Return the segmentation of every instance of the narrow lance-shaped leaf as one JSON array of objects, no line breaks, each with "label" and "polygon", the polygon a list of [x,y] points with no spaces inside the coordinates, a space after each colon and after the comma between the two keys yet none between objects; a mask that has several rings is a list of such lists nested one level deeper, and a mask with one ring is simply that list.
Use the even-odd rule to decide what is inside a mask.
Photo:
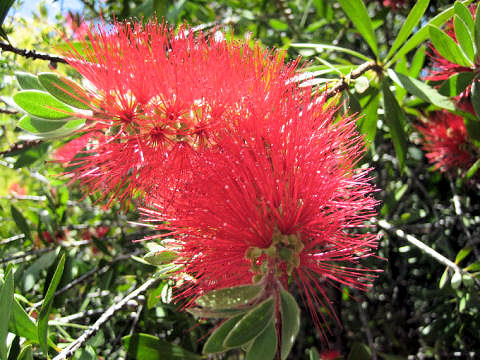
[{"label": "narrow lance-shaped leaf", "polygon": [[203,307],[218,309],[225,309],[245,305],[256,296],[258,295],[262,288],[260,285],[245,285],[235,287],[227,288],[211,291],[195,300],[196,304]]},{"label": "narrow lance-shaped leaf", "polygon": [[266,300],[245,314],[233,328],[227,336],[223,344],[226,347],[238,347],[252,340],[264,330],[272,318],[274,313],[274,299],[272,298]]},{"label": "narrow lance-shaped leaf", "polygon": [[7,346],[6,342],[8,333],[8,329],[14,297],[14,282],[13,273],[11,269],[6,275],[0,289],[0,302],[1,306],[0,317],[0,358],[5,359],[7,358]]},{"label": "narrow lance-shaped leaf", "polygon": [[480,78],[478,77],[473,80],[471,99],[473,107],[478,119],[480,119]]},{"label": "narrow lance-shaped leaf", "polygon": [[409,71],[409,76],[414,77],[412,78],[417,78],[421,71],[422,70],[425,58],[425,46],[423,45],[418,48],[413,57],[411,63]]},{"label": "narrow lance-shaped leaf", "polygon": [[454,17],[454,29],[458,44],[459,44],[462,51],[466,58],[468,58],[471,63],[474,63],[474,53],[475,53],[472,34],[462,19],[456,15]]},{"label": "narrow lance-shaped leaf", "polygon": [[9,331],[17,335],[25,338],[38,344],[38,336],[37,327],[16,299],[14,299],[9,325]]},{"label": "narrow lance-shaped leaf", "polygon": [[11,214],[18,228],[24,233],[27,238],[31,238],[31,235],[29,226],[25,218],[21,212],[13,205],[11,205]]},{"label": "narrow lance-shaped leaf", "polygon": [[38,75],[38,79],[43,86],[49,93],[62,102],[80,109],[91,109],[88,105],[89,100],[84,89],[71,80],[53,73],[42,73]]},{"label": "narrow lance-shaped leaf", "polygon": [[39,90],[44,91],[45,89],[41,84],[36,76],[32,74],[24,72],[16,72],[15,75],[18,82],[20,86],[23,90]]},{"label": "narrow lance-shaped leaf", "polygon": [[68,122],[60,121],[53,121],[34,118],[28,115],[26,115],[21,118],[17,124],[18,127],[26,131],[34,134],[43,133],[47,133],[58,129],[65,125]]},{"label": "narrow lance-shaped leaf", "polygon": [[32,345],[30,344],[25,345],[22,350],[17,359],[18,360],[33,360],[33,354]]},{"label": "narrow lance-shaped leaf", "polygon": [[48,93],[36,90],[25,90],[19,92],[13,96],[13,99],[19,107],[29,114],[35,117],[54,121],[67,119],[72,116],[73,112],[72,108],[64,104]]},{"label": "narrow lance-shaped leaf", "polygon": [[[419,30],[412,35],[403,45],[392,58],[388,62],[385,66],[388,67],[393,63],[394,63],[400,58],[405,55],[412,50],[418,47],[418,45],[428,39],[429,35],[429,26],[432,25],[440,27],[453,16],[454,12],[454,7],[453,5],[434,17],[426,24]],[[469,4],[474,0],[463,1],[463,4]]]},{"label": "narrow lance-shaped leaf", "polygon": [[457,0],[454,4],[454,8],[455,14],[463,20],[463,21],[467,26],[471,34],[475,33],[474,32],[474,20],[470,11],[462,2],[458,1]]},{"label": "narrow lance-shaped leaf", "polygon": [[427,8],[429,4],[429,0],[419,0],[412,9],[395,39],[393,44],[386,57],[386,61],[390,58],[401,45],[405,43],[405,41],[410,35],[421,19]]},{"label": "narrow lance-shaped leaf", "polygon": [[40,345],[44,354],[47,354],[48,320],[48,319],[54,299],[54,295],[62,276],[66,258],[65,254],[63,254],[57,266],[54,274],[49,285],[39,314],[38,325],[38,336]]},{"label": "narrow lance-shaped leaf", "polygon": [[447,80],[446,79],[438,90],[439,93],[448,97],[455,97],[465,91],[468,86],[472,84],[475,74],[472,70],[472,72],[463,72],[450,76]]},{"label": "narrow lance-shaped leaf", "polygon": [[362,0],[339,0],[340,5],[346,14],[353,23],[357,30],[363,37],[372,50],[374,54],[378,57],[378,47],[373,28],[367,9],[365,5]]},{"label": "narrow lance-shaped leaf", "polygon": [[220,325],[210,336],[206,342],[203,348],[203,354],[210,354],[222,352],[227,350],[228,348],[223,345],[225,339],[230,332],[233,328],[243,316],[243,313],[227,320]]},{"label": "narrow lance-shaped leaf", "polygon": [[400,170],[403,170],[405,163],[405,157],[407,146],[406,139],[406,135],[404,131],[404,114],[393,94],[388,87],[388,84],[385,80],[382,85],[382,89],[384,97],[384,110],[385,120],[390,129],[390,132],[399,163]]},{"label": "narrow lance-shaped leaf", "polygon": [[474,37],[476,49],[476,53],[477,57],[480,56],[480,6],[477,6],[475,17],[474,28]]},{"label": "narrow lance-shaped leaf", "polygon": [[246,360],[273,360],[275,357],[278,342],[276,330],[273,318],[272,318],[267,326],[252,342],[251,346],[250,346],[246,355]]},{"label": "narrow lance-shaped leaf", "polygon": [[284,290],[280,290],[280,305],[281,315],[282,329],[281,336],[282,334],[281,345],[281,360],[283,360],[287,358],[295,341],[297,335],[300,327],[300,311],[298,305],[292,295],[288,292]]},{"label": "narrow lance-shaped leaf", "polygon": [[453,63],[463,66],[468,67],[473,65],[472,61],[467,58],[457,43],[448,35],[437,27],[431,25],[429,28],[430,37],[434,47],[442,57]]}]

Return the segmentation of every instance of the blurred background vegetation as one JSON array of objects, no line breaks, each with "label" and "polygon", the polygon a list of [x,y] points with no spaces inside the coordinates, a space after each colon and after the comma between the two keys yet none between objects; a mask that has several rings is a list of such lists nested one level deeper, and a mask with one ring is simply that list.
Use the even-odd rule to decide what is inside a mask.
[{"label": "blurred background vegetation", "polygon": [[[332,0],[234,0],[213,2],[204,0],[150,0],[14,1],[0,0],[1,7],[8,10],[3,26],[3,41],[18,48],[53,54],[62,41],[60,33],[72,38],[79,36],[82,22],[112,21],[136,17],[145,20],[155,17],[176,26],[186,23],[208,32],[221,28],[239,38],[248,36],[266,46],[286,50],[289,60],[302,56],[305,71],[312,72],[317,87],[333,86],[343,78],[349,86],[337,96],[347,112],[362,114],[357,122],[368,143],[368,151],[360,166],[373,167],[380,202],[377,231],[382,234],[377,260],[370,260],[370,267],[384,269],[368,294],[341,287],[328,290],[339,319],[325,325],[328,343],[322,341],[309,317],[302,316],[301,330],[289,359],[313,359],[338,357],[348,359],[472,359],[480,357],[480,288],[476,282],[480,265],[480,211],[478,174],[459,171],[441,173],[425,157],[417,125],[433,111],[440,109],[441,101],[455,98],[460,92],[445,84],[443,95],[436,91],[430,96],[406,85],[392,77],[392,71],[423,82],[432,69],[432,46],[427,35],[401,53],[405,40],[390,53],[401,29],[416,3],[427,4],[412,32],[413,36],[433,18],[453,5],[452,1],[365,0],[378,49],[374,50],[340,2]],[[13,271],[16,307],[12,310],[19,326],[5,335],[10,351],[9,359],[47,357],[38,345],[38,328],[42,305],[61,257],[65,253],[65,266],[47,315],[50,357],[84,333],[111,306],[142,284],[159,269],[140,259],[153,245],[143,242],[132,242],[149,234],[149,230],[128,222],[137,220],[134,203],[126,213],[117,206],[107,208],[61,176],[62,167],[51,160],[53,152],[66,140],[37,141],[16,126],[21,116],[10,99],[20,89],[13,74],[17,71],[36,73],[55,70],[79,80],[78,76],[69,66],[42,60],[33,60],[3,50],[0,59],[0,118],[0,275]],[[196,359],[212,325],[180,310],[172,299],[172,281],[160,278],[143,294],[131,300],[97,331],[75,354],[74,359]],[[347,76],[360,65],[375,60],[385,71],[378,73],[370,70],[354,80]],[[432,256],[432,252],[441,254],[457,267],[448,266]],[[242,352],[230,352],[217,358],[242,359]],[[413,245],[408,235],[428,246],[426,250]],[[6,290],[7,280],[4,276],[2,295]],[[449,16],[436,24],[441,28]],[[475,132],[468,130],[475,145]],[[431,82],[430,90],[442,84]]]}]

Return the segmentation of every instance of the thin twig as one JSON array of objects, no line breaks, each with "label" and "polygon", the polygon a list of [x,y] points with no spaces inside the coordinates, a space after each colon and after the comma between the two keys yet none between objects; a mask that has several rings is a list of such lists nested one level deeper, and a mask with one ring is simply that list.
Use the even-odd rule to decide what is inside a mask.
[{"label": "thin twig", "polygon": [[[127,254],[123,254],[118,256],[101,268],[95,268],[89,271],[72,281],[68,284],[55,292],[54,297],[61,295],[75,286],[84,282],[94,275],[96,274],[100,276],[105,273],[116,263],[123,260],[129,259],[132,255],[136,255],[140,253],[139,248],[137,250],[131,253]],[[44,300],[42,300],[33,304],[31,308],[38,308],[43,304]]]},{"label": "thin twig", "polygon": [[92,326],[87,329],[84,333],[67,347],[60,352],[53,360],[62,360],[72,356],[89,338],[99,331],[102,326],[118,311],[122,309],[130,300],[134,299],[156,283],[160,279],[156,278],[149,278],[146,282],[119,301],[115,303],[102,314]]},{"label": "thin twig", "polygon": [[23,57],[32,59],[37,60],[44,60],[49,61],[55,63],[67,63],[67,61],[62,57],[43,53],[39,53],[34,50],[30,50],[17,48],[10,44],[0,42],[0,49],[3,51],[14,53]]},{"label": "thin twig", "polygon": [[355,70],[351,71],[349,75],[340,79],[340,81],[326,91],[325,95],[326,99],[328,99],[334,96],[340,92],[348,89],[349,87],[350,80],[359,78],[361,76],[367,71],[372,70],[379,74],[381,74],[383,70],[381,66],[374,61],[370,61],[362,64],[358,66]]},{"label": "thin twig", "polygon": [[[385,230],[393,232],[396,236],[403,239],[407,241],[421,250],[425,253],[434,258],[441,263],[456,272],[467,275],[472,275],[467,271],[466,271],[461,268],[456,264],[432,248],[422,242],[410,234],[406,234],[403,230],[399,229],[395,229],[393,225],[388,222],[384,220],[378,220],[377,225]],[[477,278],[472,276],[474,280],[476,285],[480,287],[480,282]]]},{"label": "thin twig", "polygon": [[18,112],[19,111],[7,109],[0,109],[0,113],[7,114],[17,114]]}]

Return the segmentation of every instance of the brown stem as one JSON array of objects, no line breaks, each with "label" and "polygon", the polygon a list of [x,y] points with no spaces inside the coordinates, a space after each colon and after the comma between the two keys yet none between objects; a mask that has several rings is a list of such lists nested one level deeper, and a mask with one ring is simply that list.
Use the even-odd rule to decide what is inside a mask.
[{"label": "brown stem", "polygon": [[349,81],[353,79],[357,79],[366,72],[370,70],[374,70],[377,74],[381,74],[383,70],[381,66],[372,60],[371,62],[367,62],[360,65],[354,70],[346,77],[341,78],[339,82],[335,85],[327,90],[325,95],[327,100],[340,92],[349,89]]},{"label": "brown stem", "polygon": [[55,63],[67,63],[67,61],[62,57],[41,53],[39,53],[34,50],[21,49],[17,48],[10,44],[0,42],[0,48],[2,51],[11,52],[26,58],[37,60],[44,60],[49,61]]}]

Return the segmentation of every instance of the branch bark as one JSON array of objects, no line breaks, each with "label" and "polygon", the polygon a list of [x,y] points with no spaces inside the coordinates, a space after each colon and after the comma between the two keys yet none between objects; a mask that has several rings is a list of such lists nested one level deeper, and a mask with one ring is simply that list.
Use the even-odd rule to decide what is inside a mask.
[{"label": "branch bark", "polygon": [[39,53],[34,50],[29,50],[17,48],[10,44],[0,42],[0,48],[2,51],[9,52],[19,55],[26,58],[37,60],[42,60],[49,61],[55,63],[62,63],[66,64],[67,62],[63,57],[47,54]]}]

